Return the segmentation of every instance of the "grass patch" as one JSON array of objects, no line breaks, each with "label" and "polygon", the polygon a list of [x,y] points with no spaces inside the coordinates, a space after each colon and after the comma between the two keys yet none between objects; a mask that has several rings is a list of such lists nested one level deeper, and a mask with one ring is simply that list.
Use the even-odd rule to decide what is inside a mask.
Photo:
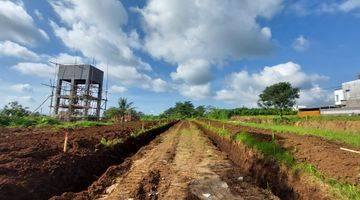
[{"label": "grass patch", "polygon": [[55,127],[55,128],[62,129],[72,129],[84,127],[102,126],[108,125],[112,125],[114,123],[110,122],[106,122],[90,121],[79,121],[75,122],[63,122],[63,123],[56,126]]},{"label": "grass patch", "polygon": [[110,148],[115,146],[116,145],[123,143],[125,141],[121,138],[118,138],[110,140],[106,140],[105,138],[102,138],[100,142],[100,144],[104,145],[104,146],[109,148],[110,146]]},{"label": "grass patch", "polygon": [[231,133],[227,130],[223,128],[217,128],[205,123],[199,122],[200,123],[207,129],[216,133],[223,137],[230,137],[231,135]]},{"label": "grass patch", "polygon": [[[250,134],[242,132],[235,135],[232,139],[236,141],[239,141],[251,148],[255,149],[262,153],[263,155],[275,158],[279,162],[287,165],[291,169],[295,171],[301,171],[309,175],[316,180],[329,186],[330,191],[340,199],[360,199],[360,190],[354,185],[340,182],[334,179],[328,178],[326,176],[316,169],[316,167],[308,163],[303,162],[299,163],[297,162],[291,153],[283,149],[275,140],[269,141],[260,141]],[[216,133],[221,136],[226,137],[224,134],[224,130],[220,128],[213,127],[207,124],[200,122],[204,127]]]},{"label": "grass patch", "polygon": [[266,156],[271,156],[275,158],[276,160],[289,166],[294,166],[295,164],[295,160],[293,156],[289,153],[283,149],[273,140],[271,142],[267,142],[259,141],[254,137],[247,133],[242,133],[238,134],[234,137],[235,141],[239,141],[250,147],[258,150]]},{"label": "grass patch", "polygon": [[360,134],[350,133],[346,132],[332,131],[321,129],[316,129],[299,127],[286,125],[261,124],[249,122],[231,122],[237,124],[244,126],[269,130],[279,133],[294,133],[300,135],[310,135],[322,137],[331,140],[338,141],[351,145],[355,147],[360,147]]},{"label": "grass patch", "polygon": [[32,116],[14,117],[0,116],[0,126],[9,127],[9,128],[30,127],[44,128],[48,127],[57,129],[70,128],[75,129],[73,128],[88,127],[97,126],[112,125],[113,123],[114,122],[109,122],[89,121],[85,121],[67,122],[63,122],[55,118],[47,116]]}]

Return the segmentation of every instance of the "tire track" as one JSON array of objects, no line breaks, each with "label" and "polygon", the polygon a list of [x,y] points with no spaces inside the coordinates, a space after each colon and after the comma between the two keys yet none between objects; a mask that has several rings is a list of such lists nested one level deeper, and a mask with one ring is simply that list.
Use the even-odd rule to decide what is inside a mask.
[{"label": "tire track", "polygon": [[[240,173],[235,165],[228,159],[226,154],[218,150],[196,125],[191,122],[186,121],[182,121],[163,134],[149,145],[132,157],[133,163],[131,167],[128,171],[117,178],[116,183],[106,189],[106,194],[102,195],[100,199],[122,199],[126,200],[139,199],[214,199],[228,199],[232,200],[253,199],[278,199],[268,191],[258,187],[250,181],[229,178],[229,175],[239,176]],[[233,190],[236,186],[237,190]]]},{"label": "tire track", "polygon": [[[160,171],[169,171],[168,163],[171,163],[178,140],[178,135],[176,134],[182,126],[183,122],[181,122],[170,130],[164,134],[160,136],[159,141],[158,139],[159,144],[153,144],[157,146],[146,151],[141,153],[143,156],[139,159],[135,160],[129,171],[125,174],[117,179],[116,183],[109,187],[106,191],[107,194],[101,197],[100,199],[130,199],[134,198],[141,199],[156,199],[157,193],[156,189],[151,189],[151,191],[145,191],[149,189],[144,184],[149,179],[148,183],[152,184],[156,183],[156,185],[152,187],[156,188],[160,181],[155,181],[150,178],[156,174],[160,175]],[[150,195],[146,194],[150,192]]]}]

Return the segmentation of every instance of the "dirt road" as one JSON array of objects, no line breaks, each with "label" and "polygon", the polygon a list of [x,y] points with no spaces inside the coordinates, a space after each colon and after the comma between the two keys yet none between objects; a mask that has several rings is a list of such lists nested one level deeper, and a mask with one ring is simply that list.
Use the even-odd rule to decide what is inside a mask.
[{"label": "dirt road", "polygon": [[230,161],[224,153],[220,152],[202,132],[193,123],[186,121],[182,121],[160,136],[132,157],[132,165],[126,172],[121,174],[111,186],[107,187],[103,194],[97,196],[98,199],[205,199],[278,199],[271,192],[258,187],[253,183],[250,177],[244,177],[243,173]]}]

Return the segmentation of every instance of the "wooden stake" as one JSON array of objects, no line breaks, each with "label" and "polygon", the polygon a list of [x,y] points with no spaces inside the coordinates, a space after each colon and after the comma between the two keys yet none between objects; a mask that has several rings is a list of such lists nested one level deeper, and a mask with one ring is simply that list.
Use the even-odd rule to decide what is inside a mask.
[{"label": "wooden stake", "polygon": [[65,154],[67,151],[67,146],[68,136],[68,132],[66,131],[64,135],[64,143],[63,150]]},{"label": "wooden stake", "polygon": [[144,122],[142,120],[142,131],[144,131]]},{"label": "wooden stake", "polygon": [[339,148],[342,150],[354,153],[360,154],[360,151],[357,151],[345,148]]}]

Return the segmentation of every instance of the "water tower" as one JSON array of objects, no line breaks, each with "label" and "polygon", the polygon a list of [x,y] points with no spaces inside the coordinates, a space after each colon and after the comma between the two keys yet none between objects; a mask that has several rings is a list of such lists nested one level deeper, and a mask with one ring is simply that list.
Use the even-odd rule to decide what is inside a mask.
[{"label": "water tower", "polygon": [[54,114],[60,118],[73,119],[87,119],[91,118],[99,119],[100,115],[102,96],[103,77],[104,72],[91,65],[61,65],[60,63],[58,71],[58,76],[55,95],[55,99]]}]

